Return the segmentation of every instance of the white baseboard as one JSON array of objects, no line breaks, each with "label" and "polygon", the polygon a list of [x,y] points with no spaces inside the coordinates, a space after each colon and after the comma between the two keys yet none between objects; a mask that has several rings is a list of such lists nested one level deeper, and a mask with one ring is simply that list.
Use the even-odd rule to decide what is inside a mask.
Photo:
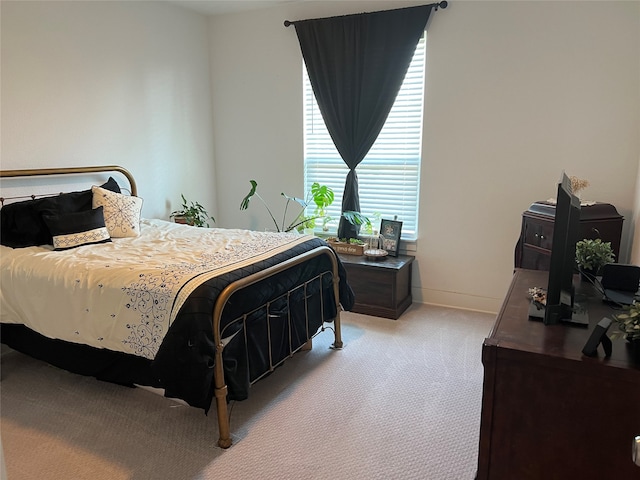
[{"label": "white baseboard", "polygon": [[424,289],[413,287],[412,292],[413,302],[456,308],[486,313],[491,313],[496,314],[502,305],[503,299],[477,296],[459,293],[428,289]]}]

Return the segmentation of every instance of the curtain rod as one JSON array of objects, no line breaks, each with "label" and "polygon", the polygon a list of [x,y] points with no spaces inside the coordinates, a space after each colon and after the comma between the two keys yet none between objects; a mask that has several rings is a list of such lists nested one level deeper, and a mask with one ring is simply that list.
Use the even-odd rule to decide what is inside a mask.
[{"label": "curtain rod", "polygon": [[[434,6],[434,10],[437,12],[438,8],[446,9],[449,3],[445,0],[443,0],[438,3],[430,4]],[[284,20],[284,26],[287,27],[296,23],[295,21]]]}]

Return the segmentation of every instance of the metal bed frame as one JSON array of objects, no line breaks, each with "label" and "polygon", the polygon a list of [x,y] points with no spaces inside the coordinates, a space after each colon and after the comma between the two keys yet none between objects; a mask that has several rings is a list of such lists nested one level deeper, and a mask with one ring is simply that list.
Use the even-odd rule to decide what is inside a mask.
[{"label": "metal bed frame", "polygon": [[[267,332],[269,343],[269,369],[250,382],[253,384],[271,372],[298,351],[311,349],[312,337],[326,330],[324,323],[315,333],[309,330],[309,314],[306,291],[311,283],[319,280],[321,287],[324,275],[332,275],[332,287],[336,305],[336,316],[333,323],[334,341],[332,349],[341,349],[343,345],[341,334],[338,261],[335,253],[329,246],[321,246],[312,250],[256,273],[233,282],[223,289],[216,300],[212,314],[212,327],[215,346],[214,392],[219,433],[218,446],[224,449],[231,447],[230,422],[227,405],[227,388],[223,367],[224,333],[221,329],[221,321],[224,308],[233,294],[270,277],[319,256],[325,255],[329,257],[331,262],[331,271],[324,272],[281,295],[227,323],[225,329],[242,322],[242,331],[247,332],[247,319],[250,314],[263,308],[266,310]],[[131,195],[137,196],[137,186],[132,174],[124,168],[116,165],[99,166],[9,170],[0,170],[0,178],[43,176],[113,172],[120,172],[129,182]],[[289,339],[288,357],[274,363],[271,354],[271,330],[269,320],[271,303],[286,297]],[[303,345],[296,347],[292,344],[291,331],[291,317],[289,297],[298,289],[304,289],[306,341]],[[323,303],[322,287],[320,293],[321,310]],[[248,359],[248,346],[245,341],[246,353]],[[322,319],[325,313],[321,311]]]}]

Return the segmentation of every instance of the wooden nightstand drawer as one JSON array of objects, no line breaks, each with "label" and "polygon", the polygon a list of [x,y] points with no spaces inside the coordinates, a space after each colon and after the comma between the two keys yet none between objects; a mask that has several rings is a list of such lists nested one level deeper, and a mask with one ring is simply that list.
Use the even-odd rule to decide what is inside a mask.
[{"label": "wooden nightstand drawer", "polygon": [[375,316],[396,319],[405,311],[412,302],[411,285],[412,264],[414,257],[409,256],[387,257],[383,260],[368,260],[365,256],[340,255],[339,256],[347,272],[347,279],[355,294],[355,304],[352,311]]}]

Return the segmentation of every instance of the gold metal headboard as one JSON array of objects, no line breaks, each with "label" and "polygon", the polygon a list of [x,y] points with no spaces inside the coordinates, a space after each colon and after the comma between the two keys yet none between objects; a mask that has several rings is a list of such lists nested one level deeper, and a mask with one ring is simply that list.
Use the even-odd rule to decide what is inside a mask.
[{"label": "gold metal headboard", "polygon": [[137,188],[135,180],[130,172],[121,166],[112,165],[106,166],[67,167],[59,168],[33,169],[7,170],[0,170],[0,178],[7,177],[19,177],[42,176],[77,174],[97,173],[104,172],[118,172],[125,176],[129,182],[131,195],[137,197]]}]

